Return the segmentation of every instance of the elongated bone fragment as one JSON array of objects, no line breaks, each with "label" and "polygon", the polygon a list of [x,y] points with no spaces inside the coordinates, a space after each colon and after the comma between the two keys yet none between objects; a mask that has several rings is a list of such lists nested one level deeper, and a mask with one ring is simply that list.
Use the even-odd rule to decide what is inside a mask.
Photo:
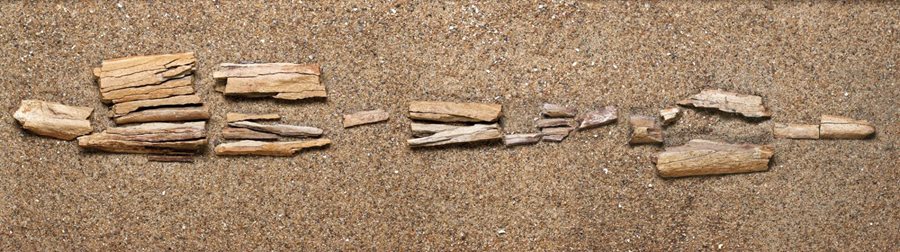
[{"label": "elongated bone fragment", "polygon": [[115,122],[120,125],[124,124],[150,122],[172,122],[187,121],[208,120],[210,116],[208,109],[204,106],[192,106],[188,107],[168,107],[142,110],[126,114],[120,117],[113,118]]},{"label": "elongated bone fragment", "polygon": [[363,111],[351,114],[343,115],[343,124],[344,128],[348,128],[361,125],[387,121],[390,115],[385,111],[381,109],[377,109],[375,110]]},{"label": "elongated bone fragment", "polygon": [[222,128],[222,137],[227,140],[278,140],[279,136],[275,134],[264,132],[262,132],[246,128],[228,127]]},{"label": "elongated bone fragment", "polygon": [[555,104],[544,103],[541,108],[541,114],[546,117],[557,118],[561,117],[568,118],[575,117],[577,113],[576,109],[571,107],[567,107]]},{"label": "elongated bone fragment", "polygon": [[543,136],[542,133],[527,133],[523,134],[508,134],[503,136],[503,141],[505,146],[509,147],[513,146],[522,145],[534,144],[539,142]]},{"label": "elongated bone fragment", "polygon": [[78,145],[83,148],[100,150],[110,152],[124,153],[181,154],[195,152],[207,145],[205,122],[189,122],[187,123],[147,123],[121,127],[110,128],[100,133],[96,133],[78,138]]},{"label": "elongated bone fragment", "polygon": [[158,99],[181,95],[193,94],[195,92],[193,85],[192,76],[187,76],[180,78],[167,80],[155,85],[151,85],[129,88],[119,89],[101,93],[101,98],[104,103],[119,103],[133,101],[152,99]]},{"label": "elongated bone fragment", "polygon": [[171,162],[192,163],[193,161],[193,157],[188,155],[150,155],[148,156],[147,157],[147,161],[150,162]]},{"label": "elongated bone fragment", "polygon": [[660,110],[660,115],[662,119],[662,124],[667,125],[674,123],[680,116],[681,112],[680,108],[676,107],[669,107],[671,108],[667,108]]},{"label": "elongated bone fragment", "polygon": [[578,122],[573,119],[565,118],[545,118],[535,121],[535,127],[540,129],[541,128],[557,127],[564,126],[573,128],[578,126]]},{"label": "elongated bone fragment", "polygon": [[629,120],[631,127],[631,137],[630,144],[656,144],[663,143],[664,135],[661,126],[660,126],[656,117],[642,116],[634,115],[629,118]]},{"label": "elongated bone fragment", "polygon": [[169,106],[190,105],[202,104],[201,98],[194,94],[189,95],[184,95],[158,99],[141,100],[119,103],[112,106],[113,117],[120,117],[141,109]]},{"label": "elongated bone fragment", "polygon": [[265,114],[255,114],[233,113],[226,113],[226,122],[251,121],[274,120],[280,120],[282,117],[278,114],[271,113]]},{"label": "elongated bone fragment", "polygon": [[57,103],[35,100],[22,100],[19,109],[12,115],[22,126],[26,130],[35,134],[63,140],[71,140],[75,138],[89,133],[93,130],[90,122],[88,119],[94,109],[87,107],[70,106]]},{"label": "elongated bone fragment", "polygon": [[232,122],[227,124],[232,127],[246,128],[258,131],[273,133],[278,135],[285,136],[317,137],[322,135],[324,131],[318,128],[306,126],[279,124],[263,124],[247,121],[241,121],[237,122]]},{"label": "elongated bone fragment", "polygon": [[876,129],[872,124],[864,120],[856,120],[849,118],[840,116],[828,115],[821,116],[820,129],[820,137],[823,139],[864,139],[874,134]]},{"label": "elongated bone fragment", "polygon": [[819,125],[792,124],[775,123],[773,129],[773,134],[775,138],[803,139],[819,139]]},{"label": "elongated bone fragment", "polygon": [[267,97],[289,100],[297,100],[311,98],[327,98],[327,92],[325,86],[320,83],[320,67],[316,64],[270,63],[256,64],[243,64],[223,63],[213,74],[213,79],[225,83],[224,88],[216,88],[226,95],[234,96]]},{"label": "elongated bone fragment", "polygon": [[498,104],[466,103],[442,102],[420,101],[410,102],[409,109],[409,119],[445,122],[493,122],[498,120],[501,114],[502,106]]},{"label": "elongated bone fragment", "polygon": [[413,136],[417,137],[421,137],[431,135],[439,132],[451,130],[459,128],[464,126],[453,125],[445,124],[441,124],[423,123],[411,122],[410,126]]},{"label": "elongated bone fragment", "polygon": [[579,116],[578,121],[580,121],[580,125],[578,127],[579,130],[589,129],[613,123],[617,120],[617,108],[614,106],[605,106],[603,108],[589,112],[581,116]]},{"label": "elongated bone fragment", "polygon": [[502,134],[499,130],[499,124],[474,124],[476,125],[460,127],[455,129],[439,132],[433,135],[420,138],[410,139],[407,142],[410,147],[414,147],[437,146],[451,144],[488,141],[499,140],[502,138]]},{"label": "elongated bone fragment", "polygon": [[695,139],[682,146],[668,148],[657,156],[656,166],[660,177],[677,177],[707,175],[741,173],[763,171],[768,170],[768,163],[774,153],[772,148],[766,145],[734,144],[722,143],[699,139]]},{"label": "elongated bone fragment", "polygon": [[543,141],[560,142],[564,140],[575,128],[567,126],[561,127],[555,127],[545,128],[541,129],[541,132]]},{"label": "elongated bone fragment", "polygon": [[224,143],[216,146],[214,150],[216,155],[224,156],[245,155],[272,156],[291,156],[303,149],[326,146],[332,143],[329,139],[322,138],[304,141],[267,142],[247,140],[229,143]]},{"label": "elongated bone fragment", "polygon": [[764,118],[771,117],[772,113],[763,104],[761,96],[739,94],[718,89],[708,89],[687,99],[678,102],[679,105],[696,107],[701,108],[714,108],[725,112],[741,114],[746,117],[759,118]]}]

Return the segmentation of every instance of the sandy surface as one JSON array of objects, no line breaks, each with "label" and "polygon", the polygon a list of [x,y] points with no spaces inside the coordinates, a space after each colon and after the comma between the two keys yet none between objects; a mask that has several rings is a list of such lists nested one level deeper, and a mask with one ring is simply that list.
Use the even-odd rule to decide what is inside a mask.
[{"label": "sandy surface", "polygon": [[[27,0],[0,3],[0,103],[5,111],[0,136],[6,146],[0,154],[0,242],[1,250],[160,249],[397,249],[706,250],[900,250],[900,170],[898,164],[900,93],[900,4],[874,1],[854,4],[792,4],[666,3],[522,2],[512,4],[430,3],[304,3],[291,6],[245,3],[149,4],[145,1],[95,4],[34,4]],[[98,130],[110,126],[89,69],[107,57],[196,51],[199,62],[197,87],[214,114],[209,129],[216,144],[226,111],[282,113],[288,122],[325,127],[335,145],[289,158],[242,157],[220,158],[206,153],[193,164],[146,163],[144,156],[83,152],[73,143],[37,137],[20,130],[11,115],[22,98],[41,99],[96,108],[93,123]],[[774,145],[776,153],[769,172],[667,180],[658,178],[649,158],[662,147],[628,147],[626,122],[573,135],[563,143],[509,149],[494,145],[416,151],[406,148],[408,120],[402,115],[411,100],[502,102],[505,132],[530,132],[542,101],[572,105],[584,110],[610,104],[619,106],[620,116],[652,113],[708,86],[761,95],[775,114],[772,120],[756,122],[708,111],[689,110],[677,124],[666,129],[666,146],[680,145],[693,138]],[[329,95],[327,102],[286,102],[228,99],[212,91],[211,72],[217,63],[241,61],[321,63]],[[771,139],[770,128],[774,122],[815,123],[821,114],[835,114],[868,120],[878,126],[878,137],[863,141],[796,141]],[[380,107],[393,113],[389,123],[342,130],[339,114]]]}]

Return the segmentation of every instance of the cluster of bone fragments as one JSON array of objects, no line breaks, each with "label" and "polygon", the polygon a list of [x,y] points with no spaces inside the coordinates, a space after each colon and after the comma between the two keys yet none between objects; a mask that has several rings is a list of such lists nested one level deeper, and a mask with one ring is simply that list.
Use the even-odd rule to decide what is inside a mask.
[{"label": "cluster of bone fragments", "polygon": [[[110,106],[109,116],[116,126],[95,133],[89,119],[94,109],[37,100],[23,100],[14,117],[24,129],[35,134],[63,140],[77,139],[79,147],[108,152],[149,154],[148,161],[171,162],[189,162],[209,144],[206,123],[211,116],[193,87],[196,59],[193,53],[129,57],[105,60],[93,71],[100,92],[101,102]],[[616,106],[607,106],[579,114],[575,108],[546,103],[540,109],[541,119],[535,121],[536,133],[505,134],[500,125],[502,104],[463,103],[434,101],[414,101],[409,104],[408,115],[412,138],[406,142],[412,148],[479,142],[501,141],[507,146],[527,145],[542,142],[561,142],[575,132],[611,124],[618,119]],[[259,64],[240,64],[224,63],[212,74],[216,82],[215,90],[227,96],[266,97],[285,100],[327,99],[327,90],[320,80],[320,67],[314,64],[271,63]],[[221,137],[225,141],[214,147],[214,154],[222,156],[235,155],[291,156],[300,150],[331,145],[331,140],[324,138],[325,130],[311,126],[276,123],[283,118],[277,114],[254,114],[228,113]],[[695,139],[682,146],[670,147],[658,154],[655,161],[658,173],[661,177],[676,177],[765,171],[774,152],[769,145],[734,144]],[[875,127],[866,121],[824,114],[818,124],[775,123],[772,131],[775,138],[800,139],[865,139],[875,134]],[[770,118],[772,114],[759,96],[741,94],[715,89],[708,89],[677,103],[681,106],[714,109],[751,118]],[[663,143],[665,136],[663,126],[675,123],[681,115],[681,108],[673,106],[659,111],[659,115],[633,115],[628,118],[632,145]],[[386,111],[378,109],[343,115],[343,126],[347,128],[387,121],[391,115]]]}]

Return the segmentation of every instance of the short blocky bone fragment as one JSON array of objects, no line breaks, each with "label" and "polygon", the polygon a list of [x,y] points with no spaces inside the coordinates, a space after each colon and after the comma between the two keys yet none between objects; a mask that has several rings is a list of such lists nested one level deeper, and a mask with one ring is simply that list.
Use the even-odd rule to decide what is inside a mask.
[{"label": "short blocky bone fragment", "polygon": [[864,139],[874,134],[876,129],[872,124],[864,120],[857,120],[841,116],[827,115],[822,115],[820,123],[820,138],[825,139]]},{"label": "short blocky bone fragment", "polygon": [[768,170],[768,163],[774,153],[771,147],[764,145],[740,144],[728,144],[699,139],[695,139],[682,146],[668,148],[659,154],[656,161],[656,165],[659,176],[664,177],[677,177],[755,172]]},{"label": "short blocky bone fragment", "polygon": [[562,106],[556,104],[544,103],[541,108],[541,114],[544,116],[554,118],[567,118],[576,117],[577,111],[575,108]]},{"label": "short blocky bone fragment", "polygon": [[35,100],[22,100],[19,109],[12,115],[22,126],[26,130],[38,135],[64,140],[71,140],[75,138],[89,133],[93,130],[90,122],[88,119],[94,109],[87,107],[70,106],[57,103]]},{"label": "short blocky bone fragment", "polygon": [[126,153],[178,154],[185,154],[197,152],[207,144],[205,122],[189,122],[187,123],[147,123],[121,127],[110,128],[100,133],[96,133],[78,138],[78,145],[84,148],[100,150],[109,152]]},{"label": "short blocky bone fragment", "polygon": [[568,126],[563,126],[561,127],[553,127],[545,128],[541,129],[541,132],[543,141],[556,142],[561,142],[576,128]]},{"label": "short blocky bone fragment", "polygon": [[251,121],[275,120],[280,120],[282,117],[278,114],[271,113],[265,114],[255,114],[233,113],[226,113],[226,122]]},{"label": "short blocky bone fragment", "polygon": [[634,115],[629,118],[629,120],[631,127],[631,137],[630,144],[656,144],[663,143],[664,137],[662,129],[656,117]]},{"label": "short blocky bone fragment", "polygon": [[323,130],[315,127],[293,125],[279,124],[263,124],[247,121],[241,121],[237,122],[228,123],[229,126],[234,127],[245,128],[259,131],[272,133],[283,136],[315,137],[321,136],[324,132]]},{"label": "short blocky bone fragment", "polygon": [[410,126],[413,136],[417,137],[421,137],[431,135],[439,132],[451,130],[459,128],[464,126],[453,125],[445,124],[441,124],[423,123],[411,122]]},{"label": "short blocky bone fragment", "polygon": [[676,107],[669,107],[671,108],[667,108],[660,110],[660,115],[662,119],[662,124],[667,125],[674,123],[680,116],[681,112],[680,108]]},{"label": "short blocky bone fragment", "polygon": [[222,129],[222,137],[227,140],[277,140],[280,138],[278,135],[270,133],[258,131],[246,128],[240,128],[228,126]]},{"label": "short blocky bone fragment", "polygon": [[606,106],[602,108],[597,110],[591,111],[583,115],[579,116],[578,121],[580,121],[578,128],[580,130],[589,129],[609,124],[615,122],[617,119],[617,108],[614,106]]},{"label": "short blocky bone fragment", "polygon": [[474,124],[476,125],[459,127],[455,129],[439,132],[429,136],[407,140],[407,142],[410,147],[416,147],[437,146],[451,144],[477,142],[499,140],[501,139],[503,134],[500,132],[498,124]]},{"label": "short blocky bone fragment", "polygon": [[493,122],[498,120],[501,114],[502,106],[498,104],[468,103],[440,102],[426,101],[416,101],[409,104],[409,119],[443,122]]},{"label": "short blocky bone fragment", "polygon": [[320,83],[320,67],[316,64],[270,63],[256,64],[244,64],[222,63],[213,74],[213,78],[219,83],[225,85],[215,89],[229,96],[266,97],[289,100],[297,100],[311,98],[326,98],[327,94],[325,86]]},{"label": "short blocky bone fragment", "polygon": [[819,125],[793,124],[775,123],[773,129],[773,134],[775,138],[802,139],[819,139]]},{"label": "short blocky bone fragment", "polygon": [[525,133],[521,134],[510,134],[504,135],[503,139],[504,145],[508,147],[512,146],[523,145],[534,144],[539,142],[543,136],[542,133]]},{"label": "short blocky bone fragment", "polygon": [[678,102],[679,105],[686,106],[691,106],[701,108],[712,108],[731,113],[737,113],[746,117],[759,118],[766,118],[772,115],[771,111],[763,105],[761,96],[739,94],[718,89],[707,89],[698,94],[694,95],[687,99]]},{"label": "short blocky bone fragment", "polygon": [[348,128],[361,125],[387,121],[390,115],[385,111],[381,109],[375,109],[377,110],[362,111],[351,114],[343,115],[343,124],[344,128]]},{"label": "short blocky bone fragment", "polygon": [[219,144],[214,150],[216,155],[224,156],[245,155],[272,156],[291,156],[303,149],[326,146],[332,143],[329,139],[322,138],[304,141],[265,142],[249,140],[240,141],[236,142]]}]

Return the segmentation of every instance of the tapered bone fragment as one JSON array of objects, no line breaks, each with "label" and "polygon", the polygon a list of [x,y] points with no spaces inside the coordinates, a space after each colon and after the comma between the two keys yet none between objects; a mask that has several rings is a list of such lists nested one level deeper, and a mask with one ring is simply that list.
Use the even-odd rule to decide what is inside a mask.
[{"label": "tapered bone fragment", "polygon": [[442,145],[462,143],[487,141],[498,140],[502,138],[502,134],[499,130],[499,126],[496,124],[474,124],[476,125],[460,127],[455,129],[439,132],[433,135],[420,138],[410,139],[407,141],[410,147],[438,146]]},{"label": "tapered bone fragment", "polygon": [[574,119],[562,118],[544,118],[536,121],[535,124],[536,128],[540,128],[557,127],[561,126],[572,127],[577,127],[578,123]]},{"label": "tapered bone fragment", "polygon": [[775,138],[803,139],[819,139],[819,125],[792,124],[775,123],[773,129],[773,134]]},{"label": "tapered bone fragment", "polygon": [[132,123],[155,122],[169,122],[188,121],[207,120],[210,116],[208,110],[205,106],[192,106],[188,107],[171,107],[150,109],[133,112],[120,117],[115,118],[114,121],[119,125]]},{"label": "tapered bone fragment", "polygon": [[323,98],[327,97],[325,86],[320,83],[320,67],[316,64],[302,65],[304,64],[280,63],[252,64],[240,64],[224,63],[219,66],[218,70],[213,73],[213,78],[225,84],[224,88],[218,89],[226,95],[257,97],[270,97],[278,99],[295,100],[310,98]]},{"label": "tapered bone fragment", "polygon": [[547,117],[575,117],[578,111],[574,108],[553,104],[546,103],[542,105],[541,114]]},{"label": "tapered bone fragment", "polygon": [[242,128],[246,128],[258,131],[273,133],[278,135],[285,136],[319,137],[325,132],[318,128],[306,126],[289,125],[281,124],[263,124],[247,121],[240,121],[238,122],[234,122],[228,123],[229,126]]},{"label": "tapered bone fragment", "polygon": [[821,116],[820,133],[820,137],[823,139],[864,139],[874,134],[875,132],[875,127],[867,121],[863,120],[856,120],[849,118],[840,116],[828,115]]},{"label": "tapered bone fragment", "polygon": [[256,131],[251,129],[245,128],[230,127],[226,127],[222,129],[222,135],[224,139],[229,140],[278,140],[279,136],[275,134],[264,132]]},{"label": "tapered bone fragment", "polygon": [[421,137],[431,135],[439,132],[451,130],[459,128],[464,126],[451,125],[445,124],[439,124],[423,123],[411,122],[410,126],[413,136],[417,137]]},{"label": "tapered bone fragment", "polygon": [[575,128],[567,126],[561,127],[555,127],[545,128],[541,129],[541,132],[543,141],[560,142],[564,140]]},{"label": "tapered bone fragment", "polygon": [[282,117],[278,114],[271,113],[267,114],[255,114],[233,113],[226,113],[226,122],[250,121],[273,120],[280,120]]},{"label": "tapered bone fragment", "polygon": [[501,114],[502,106],[498,104],[464,103],[442,102],[417,101],[410,103],[409,110],[409,118],[416,120],[423,120],[443,122],[493,122],[498,120]]},{"label": "tapered bone fragment", "polygon": [[681,112],[680,108],[676,107],[669,107],[671,108],[667,108],[660,110],[660,115],[662,118],[662,122],[666,125],[674,123],[680,116]]},{"label": "tapered bone fragment", "polygon": [[25,129],[35,134],[63,140],[71,140],[76,137],[90,133],[93,129],[88,119],[94,109],[87,107],[68,106],[63,104],[36,100],[22,100],[19,109],[12,115],[22,126]]},{"label": "tapered bone fragment", "polygon": [[662,143],[664,138],[663,131],[656,118],[657,117],[641,116],[634,115],[629,118],[629,120],[631,127],[631,137],[630,144],[655,144]]},{"label": "tapered bone fragment", "polygon": [[524,134],[508,134],[503,136],[503,141],[505,146],[510,147],[510,146],[523,145],[534,144],[539,142],[543,136],[542,133],[528,133]]},{"label": "tapered bone fragment", "polygon": [[617,119],[617,110],[615,106],[607,106],[600,109],[589,112],[579,117],[580,124],[577,129],[581,130],[588,129],[597,127],[615,122]]},{"label": "tapered bone fragment", "polygon": [[687,99],[678,102],[679,105],[703,108],[712,108],[731,113],[737,113],[747,117],[752,117],[756,118],[763,117],[771,117],[771,112],[764,105],[760,96],[740,94],[716,89],[708,89]]},{"label": "tapered bone fragment", "polygon": [[304,149],[325,146],[331,144],[331,140],[323,138],[305,141],[268,142],[255,141],[249,140],[221,144],[215,147],[215,154],[220,156],[231,155],[248,155],[271,156],[292,156],[297,152]]},{"label": "tapered bone fragment", "polygon": [[724,174],[754,172],[768,170],[768,163],[774,153],[772,147],[761,145],[720,143],[706,140],[695,139],[682,146],[668,148],[663,152],[659,154],[656,163],[659,176],[664,177],[678,177],[704,175]]},{"label": "tapered bone fragment", "polygon": [[78,143],[80,147],[110,152],[129,153],[153,153],[157,154],[186,153],[198,151],[207,144],[205,122],[189,122],[187,123],[147,123],[121,127],[110,128],[103,132],[84,136],[78,138]]},{"label": "tapered bone fragment", "polygon": [[201,98],[197,95],[191,94],[192,95],[187,95],[168,97],[168,98],[144,100],[133,101],[120,103],[113,105],[112,110],[114,117],[120,117],[138,110],[142,109],[167,106],[190,105],[202,104]]},{"label": "tapered bone fragment", "polygon": [[370,124],[385,121],[387,121],[390,115],[385,111],[381,109],[377,109],[375,110],[365,111],[349,114],[343,116],[343,124],[344,128],[347,128],[365,124]]}]

